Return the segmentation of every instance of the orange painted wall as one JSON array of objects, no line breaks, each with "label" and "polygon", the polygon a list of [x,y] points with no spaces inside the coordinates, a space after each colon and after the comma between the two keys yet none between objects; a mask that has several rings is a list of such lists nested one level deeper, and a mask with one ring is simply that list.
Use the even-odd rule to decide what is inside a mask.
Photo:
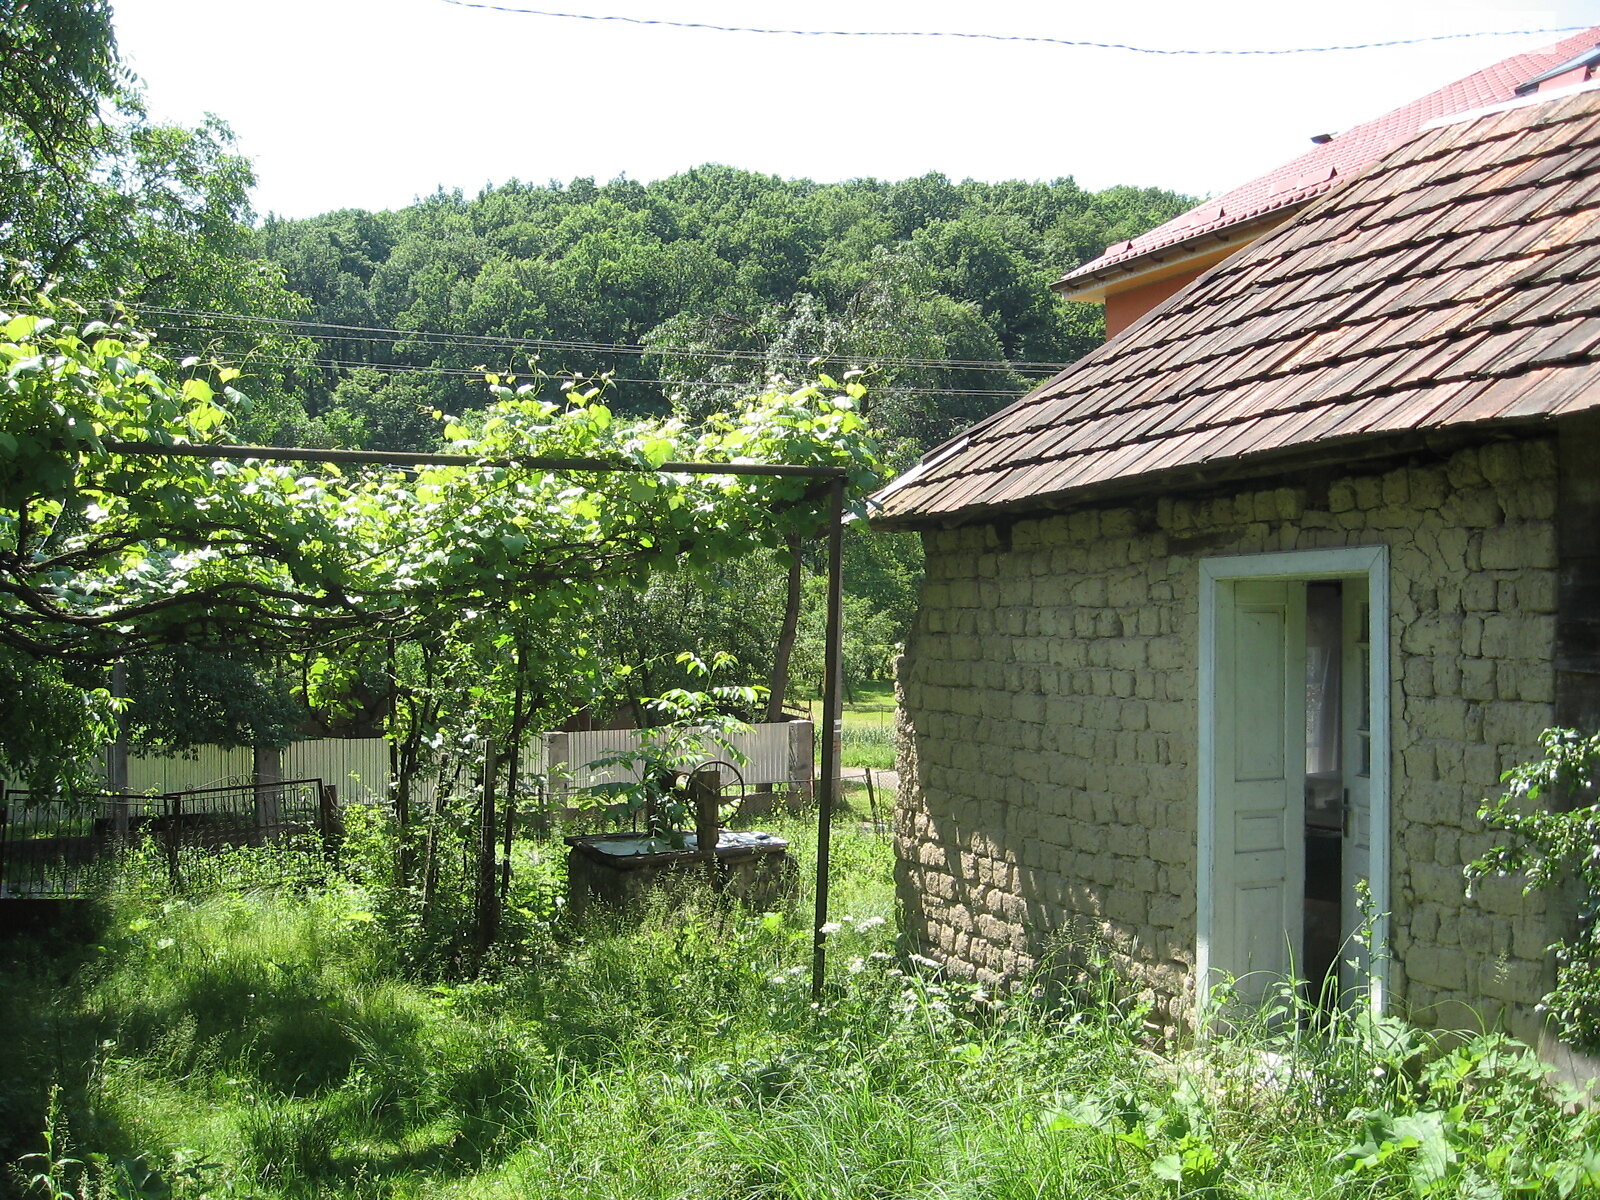
[{"label": "orange painted wall", "polygon": [[1150,283],[1132,287],[1123,291],[1107,294],[1105,302],[1106,336],[1110,339],[1201,274],[1205,268],[1197,267]]}]

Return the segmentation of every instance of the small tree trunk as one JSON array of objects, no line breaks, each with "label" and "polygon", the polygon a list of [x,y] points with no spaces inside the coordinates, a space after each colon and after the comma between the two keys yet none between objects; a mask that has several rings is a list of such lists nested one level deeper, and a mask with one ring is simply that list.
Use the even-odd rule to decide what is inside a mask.
[{"label": "small tree trunk", "polygon": [[775,650],[766,715],[768,723],[782,720],[783,702],[788,688],[791,657],[797,636],[801,603],[802,581],[801,542],[799,534],[789,534],[786,538],[789,560],[785,609]]},{"label": "small tree trunk", "polygon": [[[117,739],[107,750],[107,791],[120,796],[128,791],[129,745],[127,730],[128,717],[125,709],[117,714]],[[128,801],[119,799],[112,807],[113,834],[118,841],[127,841],[130,830]],[[120,661],[112,669],[112,695],[119,699],[127,699],[126,667]]]},{"label": "small tree trunk", "polygon": [[283,780],[283,753],[280,747],[256,745],[253,749],[253,764],[256,826],[259,836],[264,840],[281,825],[281,790],[277,785]]},{"label": "small tree trunk", "polygon": [[523,748],[529,716],[526,701],[526,647],[519,638],[515,652],[516,679],[506,793],[504,808],[504,827],[499,898],[502,906],[508,898],[511,878],[511,864]]},{"label": "small tree trunk", "polygon": [[344,830],[342,818],[340,814],[336,785],[322,785],[319,797],[319,827],[325,858],[331,863],[336,862],[343,844]]},{"label": "small tree trunk", "polygon": [[497,862],[498,830],[495,788],[499,769],[494,740],[486,740],[484,746],[483,783],[479,848],[477,865],[475,946],[477,963],[480,967],[498,932],[499,916],[499,899]]}]

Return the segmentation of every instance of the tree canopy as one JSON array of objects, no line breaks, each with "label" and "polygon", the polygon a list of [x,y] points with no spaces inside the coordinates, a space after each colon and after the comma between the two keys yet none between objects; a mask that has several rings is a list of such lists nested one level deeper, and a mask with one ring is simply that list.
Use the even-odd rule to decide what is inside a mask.
[{"label": "tree canopy", "polygon": [[1055,299],[1049,283],[1111,241],[1130,236],[1187,208],[1187,198],[1153,189],[1114,188],[1094,194],[1065,178],[1046,183],[954,183],[937,174],[895,183],[869,179],[826,185],[707,165],[648,185],[630,180],[534,185],[514,181],[472,197],[444,191],[394,213],[345,210],[299,221],[268,220],[262,231],[266,252],[283,268],[289,288],[309,299],[320,375],[300,378],[311,414],[321,419],[364,405],[365,395],[340,385],[364,366],[427,395],[424,405],[457,412],[477,404],[473,368],[518,365],[533,351],[551,375],[614,373],[613,407],[627,413],[698,412],[763,386],[773,377],[804,378],[815,369],[872,368],[870,421],[901,463],[1003,404],[1050,369],[1009,365],[1069,362],[1100,340],[1100,310]]},{"label": "tree canopy", "polygon": [[[305,220],[255,222],[251,171],[220,119],[188,129],[151,122],[117,52],[107,0],[29,0],[0,11],[0,261],[13,283],[0,299],[0,692],[0,764],[38,763],[62,730],[103,737],[111,712],[103,665],[129,660],[135,727],[179,741],[200,724],[162,726],[175,695],[225,738],[282,742],[294,714],[280,702],[294,674],[314,692],[333,678],[413,714],[406,737],[447,719],[525,721],[536,708],[634,699],[669,682],[678,651],[736,647],[752,680],[813,675],[820,600],[799,581],[816,556],[804,483],[661,474],[662,457],[840,462],[862,482],[873,467],[868,431],[895,470],[1099,341],[1099,310],[1056,300],[1047,286],[1066,269],[1186,208],[1188,199],[1155,189],[1082,190],[1068,177],[1046,183],[860,179],[829,185],[708,164],[659,181],[508,183],[469,197],[445,189],[397,212],[336,211]],[[851,669],[880,671],[911,619],[920,561],[915,538],[865,537],[848,537]],[[453,451],[509,463],[396,472],[225,459],[148,457],[118,451],[118,442],[210,444],[223,437],[259,445]],[[550,453],[605,457],[635,469],[603,478],[520,468],[508,460]],[[820,372],[850,380],[859,367],[871,389],[808,386]]]},{"label": "tree canopy", "polygon": [[[596,604],[596,589],[610,580],[641,587],[653,568],[725,561],[815,530],[822,518],[811,480],[796,477],[703,474],[661,469],[668,463],[783,463],[844,468],[858,495],[875,480],[875,462],[857,407],[859,384],[770,392],[694,427],[678,418],[621,420],[596,388],[548,401],[533,384],[490,378],[491,404],[469,420],[443,423],[444,445],[474,465],[421,466],[409,471],[134,453],[134,445],[176,446],[216,441],[246,402],[228,383],[234,372],[186,364],[177,380],[143,334],[120,319],[91,320],[76,306],[45,293],[0,309],[0,642],[15,661],[87,669],[168,645],[315,654],[469,628],[469,641],[505,626],[551,625]],[[602,472],[549,467],[528,459],[603,461],[621,469]]]},{"label": "tree canopy", "polygon": [[93,151],[102,99],[114,95],[124,79],[117,59],[110,5],[103,0],[28,0],[7,5],[0,15],[0,102],[0,142],[6,158],[0,160],[0,177],[9,192],[15,173],[41,163],[59,171],[70,170]]}]

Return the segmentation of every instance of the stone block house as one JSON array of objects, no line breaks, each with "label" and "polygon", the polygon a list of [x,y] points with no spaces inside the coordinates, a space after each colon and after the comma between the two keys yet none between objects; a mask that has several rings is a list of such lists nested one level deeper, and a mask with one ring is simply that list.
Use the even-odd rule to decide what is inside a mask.
[{"label": "stone block house", "polygon": [[[1512,881],[1495,881],[1467,900],[1462,867],[1489,844],[1474,815],[1505,769],[1535,754],[1537,734],[1552,724],[1600,725],[1600,89],[1580,62],[1504,103],[1427,122],[1200,274],[1082,361],[934,452],[876,497],[875,525],[923,531],[928,577],[902,665],[897,883],[909,932],[924,954],[995,985],[1023,984],[1063,937],[1094,929],[1122,971],[1182,1019],[1217,978],[1238,978],[1246,994],[1277,975],[1339,973],[1347,992],[1440,1024],[1505,1018],[1516,1033],[1533,1034],[1533,1007],[1550,984],[1547,946],[1559,921]],[[1367,895],[1375,950],[1364,962],[1353,941]]]}]

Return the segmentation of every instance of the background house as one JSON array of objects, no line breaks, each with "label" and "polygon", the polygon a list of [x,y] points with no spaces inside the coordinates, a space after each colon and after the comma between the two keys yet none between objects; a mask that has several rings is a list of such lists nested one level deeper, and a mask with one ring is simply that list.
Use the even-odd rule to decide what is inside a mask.
[{"label": "background house", "polygon": [[1600,34],[1599,28],[1579,32],[1542,50],[1514,55],[1348,130],[1315,134],[1311,149],[1271,171],[1210,200],[1130,241],[1115,243],[1098,256],[1067,273],[1053,288],[1065,299],[1105,305],[1107,337],[1113,337],[1206,270],[1285,223],[1317,199],[1347,181],[1392,148],[1414,136],[1427,122],[1509,100],[1523,87],[1548,95],[1564,86],[1586,82],[1595,69],[1591,58]]},{"label": "background house", "polygon": [[1375,1000],[1398,994],[1417,1018],[1469,1023],[1503,1010],[1524,1035],[1548,980],[1549,918],[1510,881],[1465,900],[1461,867],[1487,845],[1473,814],[1505,768],[1532,755],[1544,726],[1600,719],[1600,92],[1566,72],[1511,103],[1435,122],[1146,314],[1103,348],[929,456],[878,496],[878,525],[924,531],[929,576],[903,666],[898,880],[910,932],[926,953],[995,983],[1024,980],[1063,935],[1096,929],[1127,974],[1174,1006],[1193,1001],[1196,980],[1323,969],[1359,921],[1358,896],[1368,886],[1378,918]]}]

